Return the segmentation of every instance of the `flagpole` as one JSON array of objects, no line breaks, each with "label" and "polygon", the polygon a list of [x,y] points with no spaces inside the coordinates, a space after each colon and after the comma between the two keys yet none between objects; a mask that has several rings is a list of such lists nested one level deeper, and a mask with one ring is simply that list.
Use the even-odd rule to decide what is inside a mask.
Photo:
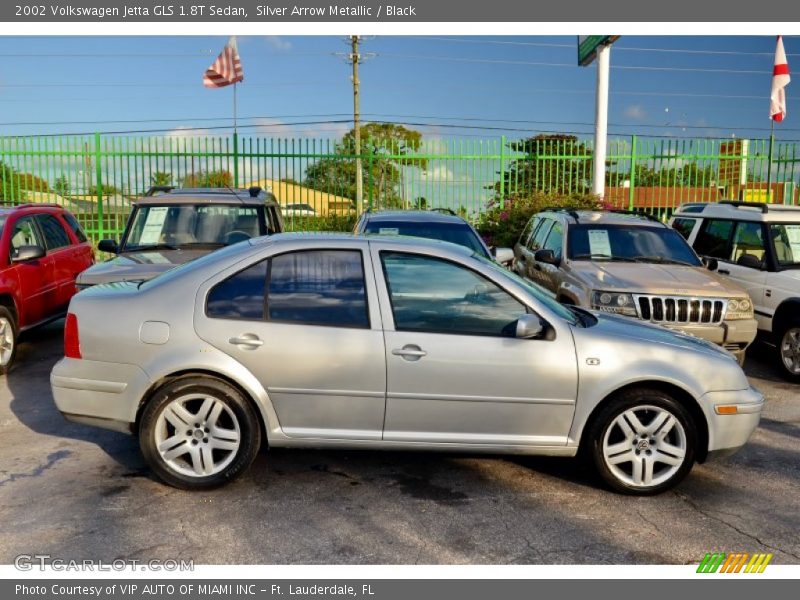
[{"label": "flagpole", "polygon": [[234,158],[233,171],[234,187],[239,187],[238,150],[238,141],[237,118],[237,82],[234,82],[233,87],[233,122],[234,126],[233,135],[233,148]]},{"label": "flagpole", "polygon": [[772,191],[771,187],[772,183],[773,149],[774,143],[774,138],[775,120],[771,118],[771,129],[769,141],[768,154],[768,162],[767,185],[767,203],[771,203],[772,197]]},{"label": "flagpole", "polygon": [[237,87],[238,83],[234,82],[233,87],[233,115],[234,135],[238,134],[237,133]]}]

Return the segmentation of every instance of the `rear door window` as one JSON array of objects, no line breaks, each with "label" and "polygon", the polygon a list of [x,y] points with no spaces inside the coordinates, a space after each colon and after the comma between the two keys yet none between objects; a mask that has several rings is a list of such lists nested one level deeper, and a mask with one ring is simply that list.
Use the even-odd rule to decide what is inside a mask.
[{"label": "rear door window", "polygon": [[73,232],[80,243],[86,242],[88,239],[85,233],[76,218],[70,213],[64,212],[63,216],[70,228]]},{"label": "rear door window", "polygon": [[730,241],[735,223],[729,220],[722,220],[710,219],[705,222],[694,243],[694,248],[698,255],[712,257],[728,261],[731,253],[730,246]]},{"label": "rear door window", "polygon": [[48,251],[54,250],[71,245],[70,239],[60,222],[54,216],[47,214],[35,215],[35,217],[44,235],[46,246]]}]

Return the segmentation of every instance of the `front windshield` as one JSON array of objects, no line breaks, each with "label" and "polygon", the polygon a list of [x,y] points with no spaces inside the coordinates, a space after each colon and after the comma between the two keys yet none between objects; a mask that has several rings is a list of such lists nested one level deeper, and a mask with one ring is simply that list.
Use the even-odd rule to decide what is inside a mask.
[{"label": "front windshield", "polygon": [[490,258],[485,247],[470,226],[465,223],[448,223],[376,220],[366,223],[364,233],[372,234],[411,236],[445,241],[466,247],[484,257]]},{"label": "front windshield", "polygon": [[141,206],[136,210],[128,236],[124,243],[123,252],[151,247],[177,247],[199,245],[228,245],[264,234],[263,218],[258,207],[234,204],[216,205],[204,205],[183,204],[179,205],[149,205]]},{"label": "front windshield", "polygon": [[571,324],[578,325],[580,322],[576,315],[564,305],[555,300],[545,289],[536,284],[521,277],[515,273],[503,267],[494,261],[487,259],[481,255],[475,254],[473,256],[485,264],[490,266],[494,271],[522,286],[543,305],[559,317]]},{"label": "front windshield", "polygon": [[689,245],[677,231],[669,228],[621,224],[579,224],[570,226],[568,242],[568,257],[573,260],[587,260],[682,264],[692,266],[702,266],[701,262]]},{"label": "front windshield", "polygon": [[771,237],[776,258],[781,268],[795,268],[800,267],[800,223],[774,223],[770,225]]}]

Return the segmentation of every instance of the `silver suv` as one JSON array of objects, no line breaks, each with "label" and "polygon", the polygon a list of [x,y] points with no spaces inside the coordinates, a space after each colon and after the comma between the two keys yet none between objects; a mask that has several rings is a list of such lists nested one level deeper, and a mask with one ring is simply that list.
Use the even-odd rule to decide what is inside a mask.
[{"label": "silver suv", "polygon": [[712,204],[699,203],[685,204],[674,213],[670,224],[684,236],[697,253],[719,264],[718,273],[743,287],[749,294],[754,304],[758,328],[776,348],[777,362],[786,378],[795,381],[800,381],[800,207],[757,203],[726,201]]},{"label": "silver suv", "polygon": [[539,213],[532,218],[515,247],[514,269],[521,275],[548,289],[561,302],[648,321],[700,337],[723,347],[743,363],[746,349],[756,336],[756,324],[750,299],[739,285],[709,270],[679,234],[654,218],[620,211],[570,210],[556,209]]}]

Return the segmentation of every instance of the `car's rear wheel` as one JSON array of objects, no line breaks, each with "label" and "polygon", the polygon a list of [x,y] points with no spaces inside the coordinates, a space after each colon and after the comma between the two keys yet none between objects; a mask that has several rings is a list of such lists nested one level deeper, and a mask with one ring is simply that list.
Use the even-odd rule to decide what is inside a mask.
[{"label": "car's rear wheel", "polygon": [[587,439],[592,459],[599,475],[609,487],[619,492],[635,495],[650,495],[660,493],[674,487],[688,474],[694,463],[697,444],[697,429],[690,414],[680,403],[666,393],[651,389],[631,389],[622,393],[599,411],[587,430]]},{"label": "car's rear wheel", "polygon": [[182,489],[208,489],[224,485],[238,476],[249,467],[259,451],[261,436],[260,422],[254,409],[238,390],[224,382],[210,377],[199,376],[179,379],[167,384],[155,393],[145,408],[140,424],[140,446],[145,459],[158,477],[169,484]]},{"label": "car's rear wheel", "polygon": [[777,348],[779,363],[782,368],[782,372],[785,378],[796,382],[800,381],[800,319],[793,319],[782,328],[778,333],[775,340]]},{"label": "car's rear wheel", "polygon": [[4,306],[0,306],[0,375],[7,373],[11,366],[16,355],[18,330],[14,317],[10,310]]}]

